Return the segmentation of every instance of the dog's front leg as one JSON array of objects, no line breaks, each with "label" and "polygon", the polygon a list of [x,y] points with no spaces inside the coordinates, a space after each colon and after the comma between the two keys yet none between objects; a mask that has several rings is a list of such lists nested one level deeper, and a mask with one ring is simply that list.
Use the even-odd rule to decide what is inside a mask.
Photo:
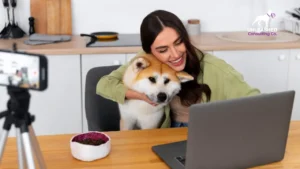
[{"label": "dog's front leg", "polygon": [[139,117],[138,121],[142,130],[145,129],[153,129],[161,127],[159,125],[161,121],[163,116],[163,112],[160,113],[156,112],[155,112],[151,115],[147,115],[140,117]]},{"label": "dog's front leg", "polygon": [[120,129],[121,131],[126,130],[133,130],[136,123],[136,120],[133,119],[128,117],[126,118],[127,117],[123,118],[120,120]]},{"label": "dog's front leg", "polygon": [[140,123],[140,126],[142,130],[147,129],[154,129],[159,128],[158,123],[159,122],[153,121],[150,122],[150,121],[145,122],[147,121],[144,121]]}]

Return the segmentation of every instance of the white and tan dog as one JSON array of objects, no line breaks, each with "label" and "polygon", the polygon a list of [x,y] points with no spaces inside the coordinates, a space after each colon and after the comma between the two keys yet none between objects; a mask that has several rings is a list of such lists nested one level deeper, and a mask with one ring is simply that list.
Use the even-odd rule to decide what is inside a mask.
[{"label": "white and tan dog", "polygon": [[121,119],[120,124],[120,130],[132,130],[136,128],[141,129],[147,129],[158,128],[161,122],[164,115],[164,111],[163,107],[168,104],[171,100],[181,89],[181,83],[193,80],[193,77],[185,72],[177,72],[171,68],[167,65],[162,63],[153,56],[148,54],[144,54],[146,55],[139,56],[133,59],[126,70],[123,79],[123,83],[130,89],[144,94],[149,97],[149,99],[158,104],[157,106],[153,106],[145,101],[140,100],[136,100],[130,99],[126,100],[124,104],[119,104],[120,115]]}]

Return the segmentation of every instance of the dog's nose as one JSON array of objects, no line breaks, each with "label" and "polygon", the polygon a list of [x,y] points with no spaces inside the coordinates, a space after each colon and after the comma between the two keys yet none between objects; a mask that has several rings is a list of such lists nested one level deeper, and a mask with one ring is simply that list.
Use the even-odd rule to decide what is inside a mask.
[{"label": "dog's nose", "polygon": [[167,98],[167,97],[166,93],[161,93],[163,92],[159,93],[158,92],[157,98],[159,102],[164,102]]}]

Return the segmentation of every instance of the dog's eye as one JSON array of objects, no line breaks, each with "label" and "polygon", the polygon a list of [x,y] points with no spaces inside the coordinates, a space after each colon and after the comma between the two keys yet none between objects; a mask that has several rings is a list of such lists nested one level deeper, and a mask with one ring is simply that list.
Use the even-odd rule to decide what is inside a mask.
[{"label": "dog's eye", "polygon": [[165,84],[169,83],[170,79],[165,79],[164,84]]},{"label": "dog's eye", "polygon": [[149,77],[148,79],[153,83],[157,82],[156,81],[154,77]]}]

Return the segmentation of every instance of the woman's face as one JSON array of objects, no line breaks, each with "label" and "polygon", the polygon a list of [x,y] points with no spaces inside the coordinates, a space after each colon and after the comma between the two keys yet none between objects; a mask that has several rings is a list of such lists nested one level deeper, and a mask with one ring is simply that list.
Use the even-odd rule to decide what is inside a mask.
[{"label": "woman's face", "polygon": [[186,48],[182,40],[179,35],[173,28],[165,27],[161,33],[157,36],[151,47],[151,51],[153,55],[154,55],[162,62],[168,65],[176,71],[181,71],[185,68],[186,60]]}]

